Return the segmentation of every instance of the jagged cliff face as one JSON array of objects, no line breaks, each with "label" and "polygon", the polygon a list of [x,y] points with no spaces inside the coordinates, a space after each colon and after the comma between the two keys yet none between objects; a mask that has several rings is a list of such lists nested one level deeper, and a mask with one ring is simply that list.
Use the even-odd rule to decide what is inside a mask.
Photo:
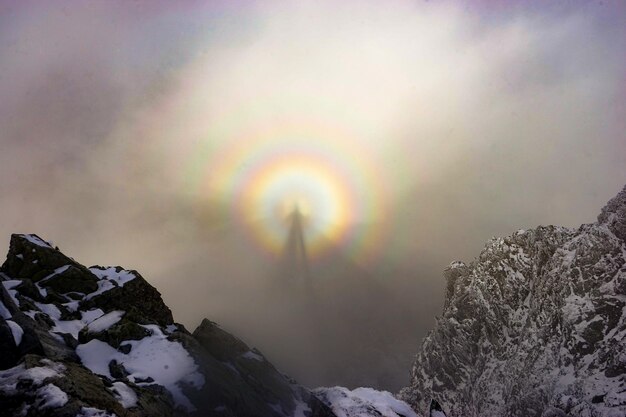
[{"label": "jagged cliff face", "polygon": [[162,416],[281,417],[289,416],[334,417],[334,413],[311,393],[276,370],[261,354],[206,319],[191,335],[182,325],[175,323],[170,310],[163,302],[157,290],[135,271],[128,271],[118,267],[84,267],[35,235],[13,235],[8,256],[0,272],[0,416],[158,417]]},{"label": "jagged cliff face", "polygon": [[437,399],[449,416],[478,417],[531,416],[626,416],[626,188],[602,210],[597,222],[572,229],[551,226],[518,232],[508,237],[491,240],[475,261],[469,264],[454,261],[445,272],[447,291],[444,310],[434,329],[425,340],[412,368],[410,385],[400,395],[417,410],[426,410],[432,398]]}]

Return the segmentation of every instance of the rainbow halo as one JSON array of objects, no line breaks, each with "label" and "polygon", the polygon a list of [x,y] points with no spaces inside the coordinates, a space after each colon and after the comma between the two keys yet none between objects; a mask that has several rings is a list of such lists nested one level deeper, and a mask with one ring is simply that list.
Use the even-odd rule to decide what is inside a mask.
[{"label": "rainbow halo", "polygon": [[290,215],[297,209],[303,216],[306,242],[309,255],[314,259],[333,247],[339,246],[365,256],[380,238],[379,228],[373,225],[357,228],[355,224],[378,220],[382,217],[383,203],[379,181],[364,151],[343,131],[316,123],[276,123],[269,126],[255,129],[228,142],[234,145],[223,151],[214,152],[206,163],[207,171],[201,183],[204,192],[223,198],[245,232],[264,249],[273,254],[280,254],[288,232]]}]

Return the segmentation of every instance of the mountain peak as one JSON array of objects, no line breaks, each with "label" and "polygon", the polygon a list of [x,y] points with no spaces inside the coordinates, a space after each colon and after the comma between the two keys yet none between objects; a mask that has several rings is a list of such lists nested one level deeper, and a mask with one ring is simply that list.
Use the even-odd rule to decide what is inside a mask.
[{"label": "mountain peak", "polygon": [[565,415],[573,417],[626,415],[626,358],[623,354],[626,350],[626,300],[626,187],[602,209],[598,222],[573,229],[551,226],[520,231],[508,237],[491,239],[475,260],[469,264],[454,263],[444,271],[447,287],[443,313],[419,350],[412,370],[410,386],[402,390],[401,396],[416,409],[427,410],[429,399],[436,398],[445,407],[449,417],[473,415],[496,416],[502,415],[544,417],[550,415]]},{"label": "mountain peak", "polygon": [[8,255],[0,271],[0,417],[16,415],[29,416],[169,417],[186,415],[195,416],[285,417],[297,414],[297,410],[308,410],[311,417],[334,417],[333,412],[309,391],[278,372],[261,354],[206,319],[193,335],[173,320],[172,313],[163,301],[159,292],[136,271],[119,267],[84,266],[63,254],[59,249],[35,234],[13,234]]},{"label": "mountain peak", "polygon": [[619,238],[626,241],[626,185],[624,188],[603,207],[598,217],[598,222],[602,224],[606,224],[613,233]]}]

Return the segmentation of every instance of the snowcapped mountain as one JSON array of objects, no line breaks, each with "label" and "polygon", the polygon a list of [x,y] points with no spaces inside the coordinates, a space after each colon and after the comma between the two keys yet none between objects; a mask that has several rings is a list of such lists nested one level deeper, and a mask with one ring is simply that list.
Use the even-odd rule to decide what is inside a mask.
[{"label": "snowcapped mountain", "polygon": [[[137,272],[115,267],[84,267],[36,235],[12,235],[7,259],[0,269],[0,416],[127,417],[213,416],[230,417],[338,417],[349,404],[334,404],[329,389],[319,389],[320,400],[310,391],[276,370],[257,349],[253,349],[206,318],[192,334],[174,321],[170,309],[164,304],[158,291]],[[374,410],[385,406],[385,401],[393,403],[393,407],[410,407],[387,394],[369,390],[358,403]]]},{"label": "snowcapped mountain", "polygon": [[401,397],[418,410],[426,410],[431,399],[437,399],[449,416],[469,417],[536,416],[625,417],[626,410],[626,187],[602,209],[596,223],[582,225],[577,229],[549,226],[518,232],[508,237],[492,239],[472,263],[454,262],[445,271],[447,291],[443,314],[423,343],[412,368],[410,386],[401,391]]}]

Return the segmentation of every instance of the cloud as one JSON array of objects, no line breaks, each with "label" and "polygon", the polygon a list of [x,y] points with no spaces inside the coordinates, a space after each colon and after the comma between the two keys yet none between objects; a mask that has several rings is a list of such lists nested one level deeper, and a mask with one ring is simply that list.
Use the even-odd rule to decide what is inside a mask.
[{"label": "cloud", "polygon": [[[52,239],[80,262],[120,264],[138,269],[161,290],[179,319],[192,327],[205,315],[238,330],[253,343],[276,349],[257,329],[277,321],[269,308],[276,300],[264,285],[273,267],[231,209],[231,194],[209,183],[227,183],[237,170],[215,172],[215,167],[243,143],[243,163],[258,153],[250,134],[285,122],[314,125],[319,132],[344,132],[319,137],[319,143],[341,147],[339,160],[362,162],[359,173],[377,178],[386,209],[374,217],[354,216],[353,232],[380,226],[376,262],[356,264],[390,295],[386,302],[404,308],[404,318],[391,327],[398,340],[397,360],[360,372],[332,376],[335,383],[372,382],[395,390],[405,378],[412,353],[442,305],[441,268],[454,259],[472,260],[487,238],[546,223],[571,226],[592,221],[603,203],[622,187],[625,177],[623,133],[624,29],[617,23],[624,10],[617,6],[551,7],[534,4],[521,8],[504,3],[498,8],[452,2],[393,2],[230,2],[195,3],[173,6],[167,2],[92,2],[83,4],[27,2],[0,4],[0,194],[1,230],[7,246],[9,232],[32,231]],[[314,138],[286,137],[275,143],[317,142]],[[270,334],[290,334],[295,322],[287,322]],[[337,343],[336,357],[348,356],[351,347]],[[260,321],[259,309],[266,312],[267,323]],[[354,318],[343,329],[359,327]]]}]

